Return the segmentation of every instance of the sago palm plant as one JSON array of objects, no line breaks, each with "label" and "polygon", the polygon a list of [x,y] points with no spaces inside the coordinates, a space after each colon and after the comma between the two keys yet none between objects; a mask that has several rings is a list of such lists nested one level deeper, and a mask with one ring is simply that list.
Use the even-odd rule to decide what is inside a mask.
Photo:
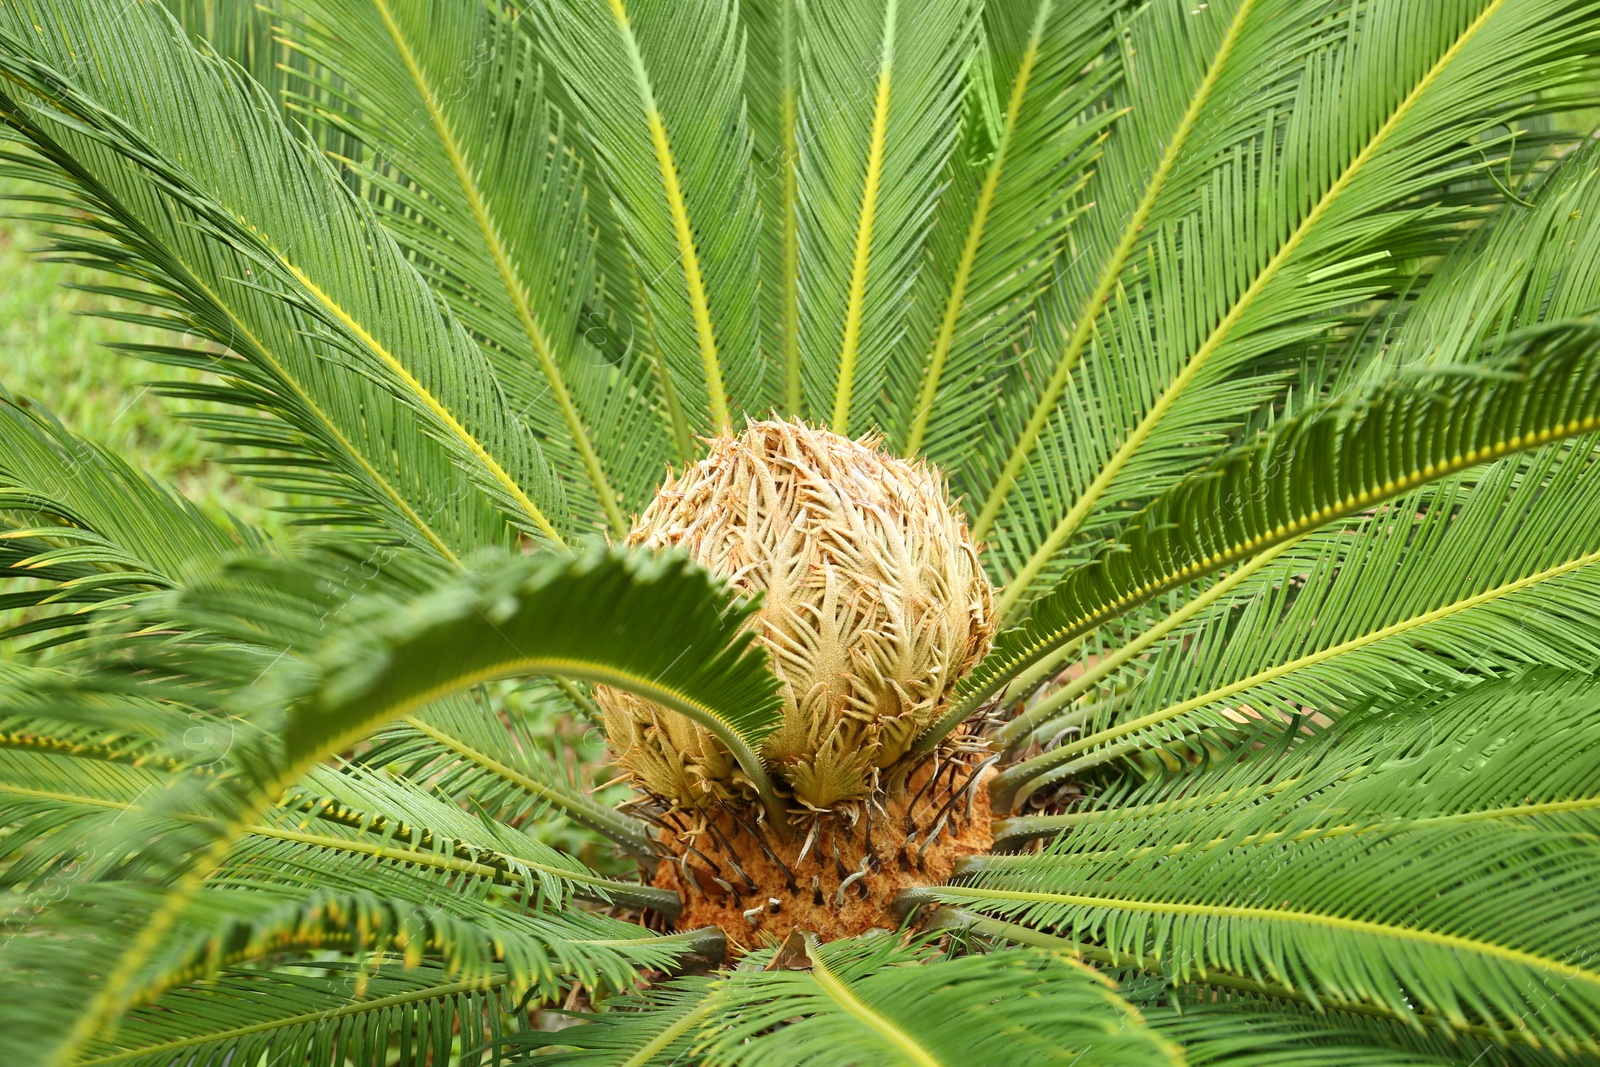
[{"label": "sago palm plant", "polygon": [[291,500],[287,540],[200,510],[14,394],[0,394],[0,553],[11,625],[0,670],[5,1063],[160,1065],[543,1063],[643,1064],[1540,1063],[1600,1057],[1600,321],[1600,153],[1582,133],[1600,97],[1600,0],[311,0],[276,10],[144,0],[0,0],[0,112],[16,139],[4,155],[62,256],[115,273],[121,315],[183,336],[125,354],[210,375],[164,389],[209,403],[199,421],[242,471]]}]

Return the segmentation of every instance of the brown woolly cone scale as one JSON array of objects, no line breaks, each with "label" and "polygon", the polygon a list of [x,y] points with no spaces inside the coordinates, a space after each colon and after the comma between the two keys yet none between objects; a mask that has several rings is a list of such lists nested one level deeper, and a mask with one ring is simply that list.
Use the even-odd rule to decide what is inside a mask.
[{"label": "brown woolly cone scale", "polygon": [[[682,550],[747,596],[764,595],[752,625],[782,683],[782,723],[765,741],[761,753],[791,801],[792,820],[803,826],[814,812],[860,820],[868,797],[904,790],[912,769],[904,758],[917,735],[944,713],[957,683],[987,651],[995,626],[992,592],[962,515],[950,504],[941,473],[924,463],[901,460],[882,451],[876,438],[853,440],[796,423],[750,420],[742,434],[726,433],[712,442],[708,456],[662,487],[629,534],[629,544]],[[754,794],[725,747],[700,725],[627,693],[596,686],[595,695],[617,763],[672,810],[704,814],[724,804],[746,809]]]},{"label": "brown woolly cone scale", "polygon": [[681,812],[665,815],[663,841],[674,854],[656,869],[653,885],[677,892],[682,902],[678,929],[722,928],[735,954],[779,941],[798,928],[828,941],[896,925],[892,904],[903,890],[947,881],[963,857],[988,851],[992,843],[991,814],[981,796],[991,761],[984,750],[958,743],[934,756],[919,759],[900,789],[864,802],[856,819],[825,815],[812,816],[787,837],[769,834],[731,808],[693,815]]}]

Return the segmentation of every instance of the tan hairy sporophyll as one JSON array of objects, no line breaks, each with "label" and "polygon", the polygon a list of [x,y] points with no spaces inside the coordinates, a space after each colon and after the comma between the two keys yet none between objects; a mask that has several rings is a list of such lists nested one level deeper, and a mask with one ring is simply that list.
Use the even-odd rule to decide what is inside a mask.
[{"label": "tan hairy sporophyll", "polygon": [[[855,440],[793,422],[751,420],[742,434],[725,433],[711,442],[709,456],[664,484],[629,533],[629,544],[680,550],[725,579],[742,595],[763,597],[752,624],[782,684],[782,722],[761,747],[801,836],[857,825],[877,806],[880,822],[925,761],[905,759],[914,739],[945,712],[956,684],[987,651],[995,626],[992,592],[964,519],[949,502],[943,477],[933,466],[886,455],[875,436]],[[754,790],[727,749],[705,727],[629,693],[598,686],[595,693],[618,764],[692,831],[725,806],[748,811],[747,825],[758,823]],[[923,791],[936,812],[953,787],[974,785],[968,772]],[[852,854],[843,860],[851,872],[865,856]],[[878,849],[890,839],[879,829]]]},{"label": "tan hairy sporophyll", "polygon": [[[783,722],[763,744],[762,755],[791,791],[796,814],[844,811],[889,784],[915,737],[943,712],[956,683],[986,652],[995,626],[991,589],[962,516],[947,501],[942,476],[928,466],[883,454],[874,437],[855,441],[797,423],[749,421],[742,435],[727,433],[712,441],[709,456],[664,485],[629,533],[628,544],[683,550],[745,595],[764,597],[753,624],[782,682]],[[727,750],[704,727],[626,693],[601,686],[595,691],[618,762],[656,796],[687,810],[754,796]]]}]

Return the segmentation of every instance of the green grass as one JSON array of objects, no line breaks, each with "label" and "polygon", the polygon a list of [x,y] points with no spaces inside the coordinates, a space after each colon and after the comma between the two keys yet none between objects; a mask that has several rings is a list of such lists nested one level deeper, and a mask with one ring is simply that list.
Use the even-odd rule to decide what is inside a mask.
[{"label": "green grass", "polygon": [[[108,343],[142,341],[182,342],[178,335],[95,316],[119,304],[113,299],[72,289],[72,285],[109,284],[118,279],[74,264],[55,262],[36,254],[47,242],[42,228],[28,219],[7,215],[0,224],[0,385],[45,407],[71,429],[104,444],[138,468],[177,490],[210,512],[225,512],[242,521],[276,530],[282,522],[271,510],[282,498],[232,476],[220,462],[225,450],[204,439],[180,414],[200,408],[196,402],[161,397],[151,383],[163,380],[199,381],[201,374],[152,364],[105,347]],[[26,204],[8,200],[2,210],[21,213],[30,209]],[[20,190],[14,183],[0,184],[0,195],[11,196]]]}]

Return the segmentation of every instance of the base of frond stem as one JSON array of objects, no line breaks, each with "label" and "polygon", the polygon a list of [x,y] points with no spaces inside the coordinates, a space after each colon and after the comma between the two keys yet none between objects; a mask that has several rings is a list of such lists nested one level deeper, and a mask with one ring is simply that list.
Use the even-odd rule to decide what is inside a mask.
[{"label": "base of frond stem", "polygon": [[982,752],[942,752],[931,756],[907,777],[905,787],[866,802],[854,819],[836,814],[805,817],[783,838],[759,826],[753,812],[724,809],[692,813],[677,812],[661,817],[661,839],[670,857],[658,866],[653,885],[678,893],[684,905],[675,923],[677,930],[714,926],[723,929],[733,955],[780,941],[797,928],[826,941],[899,925],[890,905],[903,890],[946,881],[961,857],[988,852],[992,837],[990,808],[984,793],[990,772]]}]

